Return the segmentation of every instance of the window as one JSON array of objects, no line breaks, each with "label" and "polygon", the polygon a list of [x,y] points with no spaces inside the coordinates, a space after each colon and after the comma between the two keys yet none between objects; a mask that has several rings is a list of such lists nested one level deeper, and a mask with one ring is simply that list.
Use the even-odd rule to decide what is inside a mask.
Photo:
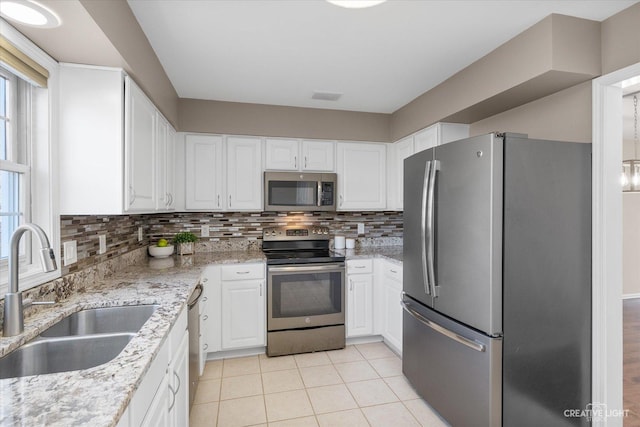
[{"label": "window", "polygon": [[[27,109],[23,100],[27,100],[29,90],[28,85],[4,68],[0,67],[0,264],[5,270],[9,254],[9,242],[14,230],[22,223],[30,221],[29,187],[30,177],[30,170],[27,150],[29,138],[26,132],[29,128]],[[23,263],[30,262],[27,249],[22,244],[20,256]]]},{"label": "window", "polygon": [[[2,25],[0,37],[0,144],[0,299],[8,290],[8,261],[11,237],[15,229],[23,223],[32,222],[41,226],[49,237],[51,245],[59,262],[59,217],[55,209],[56,181],[53,172],[55,165],[54,147],[56,139],[54,124],[57,112],[54,100],[58,64],[9,25]],[[40,248],[38,241],[32,241],[31,233],[25,233],[21,240],[19,255],[20,291],[24,290],[60,276],[60,268],[54,273],[43,273],[37,252]],[[41,80],[36,82],[28,70],[34,66],[37,72],[44,76],[44,87]]]}]

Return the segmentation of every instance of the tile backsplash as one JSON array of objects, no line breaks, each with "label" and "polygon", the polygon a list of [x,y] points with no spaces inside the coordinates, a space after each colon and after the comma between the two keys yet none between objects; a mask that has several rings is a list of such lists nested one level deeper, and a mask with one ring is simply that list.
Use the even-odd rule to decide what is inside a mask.
[{"label": "tile backsplash", "polygon": [[[397,244],[401,242],[403,219],[402,212],[319,212],[297,213],[249,212],[228,212],[222,213],[200,212],[148,214],[142,215],[111,215],[105,216],[95,215],[61,216],[61,243],[73,240],[77,241],[78,262],[69,266],[63,266],[63,275],[75,272],[156,242],[160,238],[171,239],[176,233],[189,230],[201,238],[196,250],[202,251],[225,250],[231,248],[260,248],[263,228],[268,227],[290,225],[315,225],[329,227],[332,235],[338,234],[357,239],[363,245],[370,244],[375,241],[390,242],[384,244]],[[107,235],[107,252],[99,255],[99,236],[103,234]],[[365,235],[357,236],[357,223],[363,223],[365,227]],[[209,225],[209,237],[200,237],[202,225]],[[138,242],[138,227],[143,227],[143,240]]]}]

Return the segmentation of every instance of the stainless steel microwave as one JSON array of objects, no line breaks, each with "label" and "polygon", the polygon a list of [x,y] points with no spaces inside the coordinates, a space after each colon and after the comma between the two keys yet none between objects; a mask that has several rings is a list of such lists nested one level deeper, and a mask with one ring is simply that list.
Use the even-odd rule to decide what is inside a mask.
[{"label": "stainless steel microwave", "polygon": [[337,175],[333,173],[276,172],[264,172],[264,211],[336,211],[337,186]]}]

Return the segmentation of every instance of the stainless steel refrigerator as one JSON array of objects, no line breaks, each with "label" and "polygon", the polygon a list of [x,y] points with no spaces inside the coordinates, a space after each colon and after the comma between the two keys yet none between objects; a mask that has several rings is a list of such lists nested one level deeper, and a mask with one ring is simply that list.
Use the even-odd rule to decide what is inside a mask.
[{"label": "stainless steel refrigerator", "polygon": [[403,372],[420,395],[453,426],[542,426],[589,425],[586,417],[567,417],[567,410],[588,408],[591,392],[591,144],[536,140],[517,134],[489,134],[452,142],[415,154],[404,161]]}]

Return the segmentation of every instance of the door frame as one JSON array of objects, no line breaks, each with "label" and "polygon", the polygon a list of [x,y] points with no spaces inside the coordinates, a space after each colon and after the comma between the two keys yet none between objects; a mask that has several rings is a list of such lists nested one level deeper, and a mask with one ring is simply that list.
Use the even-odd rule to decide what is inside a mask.
[{"label": "door frame", "polygon": [[[622,308],[622,193],[619,182],[622,160],[622,81],[640,75],[640,62],[593,80],[592,85],[593,118],[592,175],[592,379],[592,402],[606,405],[608,412],[623,410],[623,381],[622,359],[623,353]],[[594,426],[622,426],[624,417],[612,415],[592,421]]]}]

